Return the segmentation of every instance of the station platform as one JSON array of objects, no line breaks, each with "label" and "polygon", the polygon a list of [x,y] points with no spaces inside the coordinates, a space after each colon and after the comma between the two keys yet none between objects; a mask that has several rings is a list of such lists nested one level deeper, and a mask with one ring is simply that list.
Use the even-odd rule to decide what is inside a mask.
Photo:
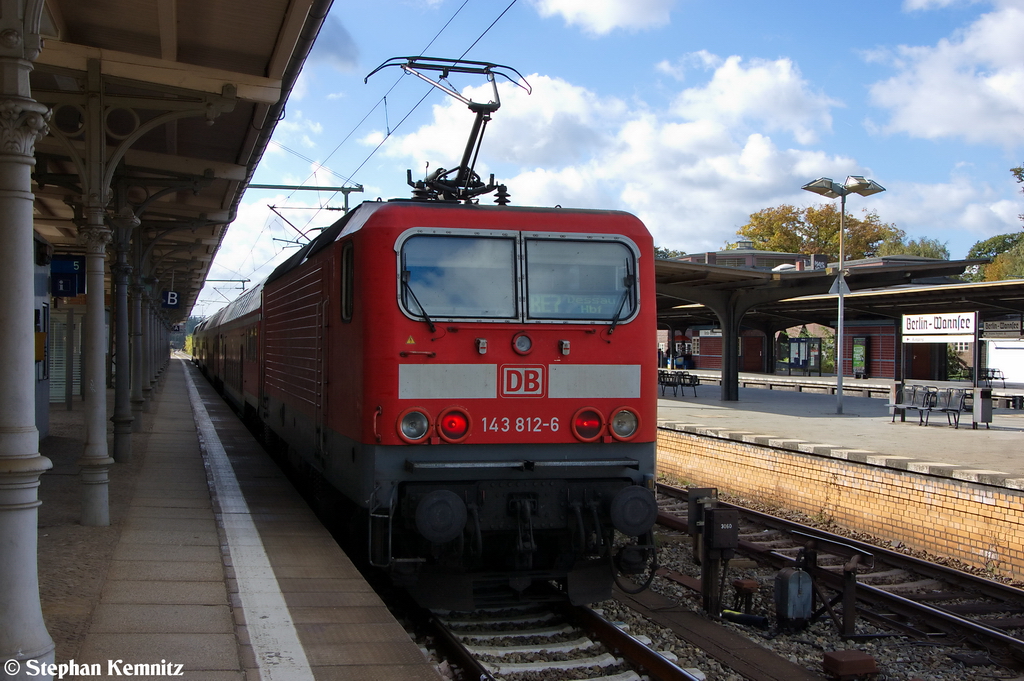
[{"label": "station platform", "polygon": [[[107,676],[111,665],[180,665],[189,680],[317,679],[321,681],[399,681],[441,678],[273,463],[190,363],[178,358],[164,372],[140,431],[132,435],[133,459],[110,468],[110,527],[84,527],[79,524],[81,489],[77,463],[82,451],[83,415],[80,403],[51,405],[50,435],[41,442],[41,451],[55,466],[41,479],[39,519],[39,595],[47,628],[56,645],[56,663],[97,664]],[[659,422],[820,443],[938,463],[966,470],[1002,471],[1003,478],[1024,481],[1024,457],[1020,457],[1024,411],[994,408],[991,428],[971,429],[969,417],[954,431],[941,417],[923,428],[913,419],[891,423],[885,400],[846,395],[843,416],[835,415],[835,395],[791,390],[741,388],[739,402],[721,402],[719,386],[706,379],[696,390],[659,399]]]},{"label": "station platform", "polygon": [[[659,396],[658,422],[693,429],[709,429],[733,435],[735,440],[756,435],[767,441],[799,443],[804,451],[820,451],[829,447],[860,452],[858,459],[883,461],[900,456],[899,466],[928,473],[941,469],[946,476],[963,480],[1002,484],[1016,489],[1024,485],[1024,410],[994,407],[991,423],[972,426],[971,412],[961,414],[959,429],[950,427],[943,413],[931,414],[928,427],[918,426],[918,415],[909,412],[903,422],[898,415],[893,423],[886,398],[893,381],[844,379],[843,414],[836,414],[835,377],[790,377],[741,374],[741,385],[767,385],[769,381],[773,387],[740,387],[738,402],[722,402],[717,372],[694,371],[702,379],[695,396],[692,388]],[[1003,395],[1022,394],[1021,386],[1007,383],[1006,387],[999,386],[992,392]]]},{"label": "station platform", "polygon": [[180,665],[181,675],[190,680],[316,679],[320,681],[407,681],[442,678],[274,464],[190,363],[173,358],[162,376],[141,431],[132,435],[132,461],[111,467],[109,527],[82,527],[78,522],[81,490],[76,462],[83,448],[80,402],[69,411],[62,405],[51,405],[51,434],[41,442],[41,451],[55,466],[43,477],[40,488],[39,575],[43,617],[56,646],[56,663],[99,664],[102,675],[169,676]]}]

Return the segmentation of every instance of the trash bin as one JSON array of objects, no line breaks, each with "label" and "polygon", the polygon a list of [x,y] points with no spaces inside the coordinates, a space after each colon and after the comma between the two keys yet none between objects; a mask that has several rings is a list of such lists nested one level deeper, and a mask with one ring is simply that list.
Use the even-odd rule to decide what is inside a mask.
[{"label": "trash bin", "polygon": [[992,392],[991,388],[976,387],[974,390],[973,407],[973,419],[972,428],[976,429],[979,423],[985,423],[987,429],[992,420]]}]

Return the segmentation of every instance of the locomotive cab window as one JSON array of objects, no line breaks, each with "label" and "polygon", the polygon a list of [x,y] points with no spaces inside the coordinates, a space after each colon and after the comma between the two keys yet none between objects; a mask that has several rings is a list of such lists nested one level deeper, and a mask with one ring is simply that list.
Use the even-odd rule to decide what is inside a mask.
[{"label": "locomotive cab window", "polygon": [[430,323],[447,320],[510,321],[552,323],[606,323],[615,326],[633,319],[638,311],[637,269],[638,249],[625,237],[529,232],[493,232],[432,228],[415,228],[402,235],[396,244],[399,271],[398,302],[407,316]]},{"label": "locomotive cab window", "polygon": [[537,320],[578,320],[619,322],[631,318],[636,311],[635,261],[633,252],[623,243],[612,241],[571,241],[536,239],[527,239],[526,244],[526,256],[527,318]]},{"label": "locomotive cab window", "polygon": [[406,239],[401,248],[400,299],[406,311],[415,318],[517,319],[515,272],[515,239],[509,238],[449,236],[445,235],[417,235]]}]

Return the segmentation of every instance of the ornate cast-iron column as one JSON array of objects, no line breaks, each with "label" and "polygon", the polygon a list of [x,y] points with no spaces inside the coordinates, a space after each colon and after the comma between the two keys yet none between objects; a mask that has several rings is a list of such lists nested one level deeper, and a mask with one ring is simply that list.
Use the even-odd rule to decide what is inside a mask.
[{"label": "ornate cast-iron column", "polygon": [[105,363],[106,339],[105,282],[106,248],[112,239],[112,231],[106,223],[106,209],[111,197],[110,183],[105,181],[106,139],[105,110],[99,64],[94,60],[89,63],[85,113],[85,147],[82,179],[84,224],[80,226],[79,236],[86,246],[86,314],[83,330],[83,406],[85,425],[85,442],[83,454],[78,461],[81,471],[83,503],[81,521],[85,526],[106,526],[110,523],[108,500],[109,468],[115,461],[109,456],[107,434],[107,408]]},{"label": "ornate cast-iron column", "polygon": [[144,335],[143,333],[145,288],[139,275],[139,268],[136,263],[132,284],[131,372],[131,388],[130,395],[131,411],[133,416],[132,427],[133,432],[140,432],[142,428],[142,416],[145,405],[145,400],[142,390],[142,385],[145,363]]},{"label": "ornate cast-iron column", "polygon": [[115,343],[117,362],[117,369],[115,379],[115,396],[113,421],[114,425],[113,458],[116,463],[128,462],[131,457],[131,436],[134,418],[131,409],[130,392],[132,373],[130,357],[128,289],[133,267],[128,263],[128,252],[132,232],[140,223],[129,207],[123,207],[110,221],[114,228],[117,261],[113,267],[116,311]]},{"label": "ornate cast-iron column", "polygon": [[83,452],[77,463],[81,467],[82,495],[82,509],[81,524],[88,526],[106,526],[110,523],[108,500],[109,467],[115,462],[108,454],[105,355],[106,346],[105,277],[106,246],[112,240],[111,231],[105,224],[104,205],[97,201],[88,201],[85,208],[87,224],[79,233],[86,246],[86,315],[83,330],[83,378],[85,433],[85,444]]},{"label": "ornate cast-iron column", "polygon": [[39,439],[35,421],[35,372],[33,328],[34,289],[33,198],[31,183],[35,142],[47,133],[48,108],[32,99],[28,76],[40,47],[38,28],[43,3],[6,0],[0,4],[0,200],[0,237],[4,245],[4,261],[0,271],[0,396],[0,614],[0,659],[5,665],[6,679],[51,678],[31,674],[30,663],[53,663],[55,646],[45,627],[40,607],[37,568],[38,487],[40,475],[52,466],[49,460],[39,454]]}]

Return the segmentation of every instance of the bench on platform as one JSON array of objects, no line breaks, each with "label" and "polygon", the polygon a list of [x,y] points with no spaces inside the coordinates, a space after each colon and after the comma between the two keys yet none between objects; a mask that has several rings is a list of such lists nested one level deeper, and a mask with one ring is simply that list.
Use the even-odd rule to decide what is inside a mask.
[{"label": "bench on platform", "polygon": [[995,368],[984,368],[980,371],[979,378],[979,382],[986,382],[990,388],[993,382],[997,380],[1001,382],[1003,388],[1005,389],[1005,376],[1001,369]]},{"label": "bench on platform", "polygon": [[684,389],[688,387],[693,388],[695,398],[696,396],[696,386],[701,383],[698,376],[684,372],[674,371],[659,369],[659,383],[662,395],[664,395],[666,388],[673,388],[673,396],[677,395],[680,388]]},{"label": "bench on platform", "polygon": [[958,429],[960,414],[965,410],[965,405],[966,391],[961,388],[946,388],[941,390],[936,394],[934,403],[923,412],[924,416],[924,425],[928,426],[928,418],[932,412],[946,413],[948,424]]},{"label": "bench on platform", "polygon": [[934,405],[938,391],[936,387],[911,385],[902,387],[898,393],[896,401],[889,404],[892,411],[892,423],[897,415],[904,415],[907,411],[916,410],[919,416],[919,425],[923,425],[925,412]]},{"label": "bench on platform", "polygon": [[887,405],[890,409],[892,414],[892,422],[894,423],[897,415],[904,417],[906,412],[913,405],[919,386],[913,385],[906,385],[897,388],[894,399]]}]

